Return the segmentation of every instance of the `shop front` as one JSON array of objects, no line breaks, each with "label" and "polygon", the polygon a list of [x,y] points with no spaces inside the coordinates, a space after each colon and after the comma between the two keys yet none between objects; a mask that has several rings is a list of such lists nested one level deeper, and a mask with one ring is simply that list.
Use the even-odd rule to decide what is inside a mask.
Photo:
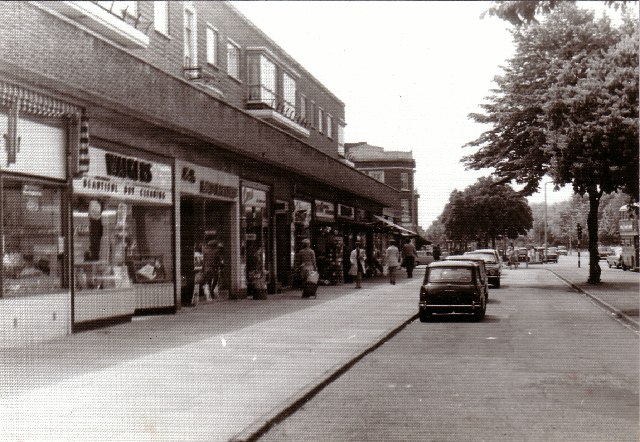
[{"label": "shop front", "polygon": [[0,347],[21,346],[64,335],[70,333],[71,315],[71,300],[68,263],[65,258],[68,228],[67,203],[69,194],[67,180],[67,161],[70,143],[69,134],[76,128],[80,110],[64,103],[0,81],[0,132],[3,136],[3,147],[0,151],[0,227],[2,266],[0,274]]},{"label": "shop front", "polygon": [[149,311],[175,310],[174,266],[173,227],[173,205],[172,166],[168,163],[122,150],[115,151],[89,146],[89,169],[86,174],[73,180],[72,214],[73,242],[74,328],[80,330],[130,319],[133,314]]},{"label": "shop front", "polygon": [[[176,161],[176,169],[180,177],[177,187],[180,202],[178,215],[179,223],[179,261],[182,305],[191,305],[194,295],[205,301],[208,297],[204,290],[215,290],[218,300],[237,297],[238,280],[237,267],[239,222],[238,217],[239,179],[237,175],[182,161]],[[213,247],[222,260],[213,275],[206,275],[208,282],[203,279],[203,268],[204,254]]]},{"label": "shop front", "polygon": [[273,276],[272,254],[271,253],[269,201],[271,196],[269,186],[244,180],[241,183],[241,194],[240,243],[241,277],[240,282],[241,288],[246,290],[247,295],[259,298],[265,297],[267,292],[267,286]]}]

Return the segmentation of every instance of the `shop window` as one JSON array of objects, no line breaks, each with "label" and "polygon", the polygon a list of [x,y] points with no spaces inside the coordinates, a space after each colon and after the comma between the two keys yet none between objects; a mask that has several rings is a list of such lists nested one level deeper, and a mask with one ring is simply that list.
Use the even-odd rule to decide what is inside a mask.
[{"label": "shop window", "polygon": [[242,220],[241,257],[245,266],[247,281],[251,282],[270,269],[268,260],[269,252],[269,235],[268,237],[269,217],[267,211],[267,191],[250,187],[242,186]]},{"label": "shop window", "polygon": [[64,288],[65,273],[64,268],[64,241],[62,225],[62,189],[37,182],[3,179],[3,195],[3,296],[19,296],[56,293]]},{"label": "shop window", "polygon": [[73,219],[74,227],[74,243],[75,285],[77,290],[99,290],[113,288],[128,288],[133,284],[162,283],[173,281],[173,266],[171,242],[166,239],[172,237],[171,207],[126,202],[115,199],[102,199],[87,197],[77,197],[74,201]]}]

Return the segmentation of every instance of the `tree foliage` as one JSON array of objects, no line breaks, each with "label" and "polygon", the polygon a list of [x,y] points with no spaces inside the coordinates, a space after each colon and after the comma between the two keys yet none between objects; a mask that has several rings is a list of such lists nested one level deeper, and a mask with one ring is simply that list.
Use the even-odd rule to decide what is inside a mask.
[{"label": "tree foliage", "polygon": [[[515,26],[519,26],[538,22],[536,16],[548,14],[560,3],[560,0],[528,0],[524,1],[495,1],[486,13],[491,16],[496,16],[504,20],[508,21]],[[602,3],[615,8],[624,8],[627,1],[622,1],[606,0]],[[568,2],[567,0],[562,1]]]},{"label": "tree foliage", "polygon": [[521,234],[525,234],[532,226],[532,218],[531,211],[524,196],[513,190],[510,186],[485,177],[480,179],[474,184],[468,187],[463,191],[453,191],[441,217],[441,221],[444,226],[447,237],[455,241],[478,241],[495,245],[496,237],[504,235],[514,239]]},{"label": "tree foliage", "polygon": [[547,2],[551,11],[544,21],[517,28],[513,32],[516,54],[507,64],[504,75],[496,77],[497,86],[487,104],[482,105],[484,113],[469,115],[473,120],[490,125],[490,129],[466,145],[480,148],[462,159],[472,169],[493,168],[496,178],[504,182],[513,181],[524,186],[522,193],[528,195],[538,190],[541,179],[546,175],[551,176],[557,186],[570,182],[579,195],[588,194],[590,211],[587,221],[591,259],[589,281],[600,282],[600,271],[597,260],[598,206],[602,194],[623,190],[638,199],[638,28],[636,20],[625,16],[622,27],[614,27],[607,18],[595,19],[592,12],[580,9],[573,3]]}]

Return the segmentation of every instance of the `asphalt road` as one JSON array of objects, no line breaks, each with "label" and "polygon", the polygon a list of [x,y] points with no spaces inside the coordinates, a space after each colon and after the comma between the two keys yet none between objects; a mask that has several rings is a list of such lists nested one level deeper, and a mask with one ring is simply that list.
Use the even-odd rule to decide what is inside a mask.
[{"label": "asphalt road", "polygon": [[637,441],[639,437],[638,335],[609,317],[607,312],[570,288],[548,271],[532,266],[528,269],[505,270],[502,289],[491,289],[486,319],[478,323],[458,317],[436,318],[427,323],[413,322],[404,330],[365,358],[281,423],[271,428],[260,440],[269,441],[468,441]]}]

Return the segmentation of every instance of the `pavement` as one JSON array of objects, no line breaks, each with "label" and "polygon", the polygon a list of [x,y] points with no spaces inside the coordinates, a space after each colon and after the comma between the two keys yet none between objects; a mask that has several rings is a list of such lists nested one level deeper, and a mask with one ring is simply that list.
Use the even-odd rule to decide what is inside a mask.
[{"label": "pavement", "polygon": [[[269,296],[266,300],[246,300],[216,302],[183,309],[176,314],[135,318],[131,323],[76,334],[23,349],[0,349],[0,441],[253,441],[273,424],[285,417],[368,353],[372,351],[416,318],[418,290],[424,270],[422,266],[410,280],[402,273],[394,287],[381,278],[364,281],[362,289],[356,290],[351,284],[319,287],[317,298],[302,299],[298,290]],[[638,274],[627,272],[630,283],[618,284],[615,279],[597,286],[586,285],[586,275],[568,265],[545,264],[539,267],[551,270],[574,287],[594,298],[602,297],[611,308],[633,319],[633,308],[637,328]]]}]

